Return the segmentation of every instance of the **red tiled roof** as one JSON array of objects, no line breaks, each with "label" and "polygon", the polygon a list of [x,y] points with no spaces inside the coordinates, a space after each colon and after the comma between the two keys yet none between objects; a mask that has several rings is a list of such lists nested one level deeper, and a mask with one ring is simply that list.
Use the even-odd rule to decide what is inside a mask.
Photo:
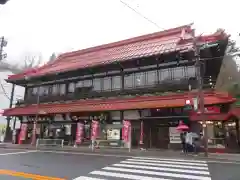
[{"label": "red tiled roof", "polygon": [[[155,108],[174,107],[184,107],[186,99],[196,97],[196,92],[191,94],[184,94],[186,95],[181,94],[161,96],[140,97],[128,99],[118,99],[96,100],[81,100],[74,102],[62,104],[40,104],[38,108],[36,105],[31,105],[23,107],[18,107],[10,109],[5,110],[3,114],[4,116],[25,115],[32,115],[36,114],[40,110],[48,114],[60,113],[75,112],[81,112],[104,111],[118,110],[139,109]],[[218,97],[215,93],[205,93],[205,104],[209,105],[212,104],[231,103],[235,101],[235,99],[231,97]]]},{"label": "red tiled roof", "polygon": [[[154,33],[137,37],[117,42],[90,48],[68,53],[63,54],[59,56],[57,60],[50,64],[48,64],[35,70],[34,72],[24,72],[20,74],[10,76],[8,79],[11,80],[24,78],[24,76],[43,76],[43,75],[69,71],[87,67],[91,67],[104,64],[108,64],[112,63],[116,61],[124,61],[130,59],[144,57],[182,50],[187,51],[192,49],[192,32],[191,25],[186,25],[179,27],[175,28],[164,31]],[[219,34],[215,34],[211,36],[202,36],[199,41],[215,41],[219,38]]]}]

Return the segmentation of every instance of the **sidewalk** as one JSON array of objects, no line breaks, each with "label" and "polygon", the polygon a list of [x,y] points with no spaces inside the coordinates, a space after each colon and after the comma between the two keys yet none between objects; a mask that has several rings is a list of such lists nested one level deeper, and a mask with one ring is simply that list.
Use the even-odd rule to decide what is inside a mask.
[{"label": "sidewalk", "polygon": [[93,153],[90,147],[85,146],[80,147],[64,146],[63,148],[59,147],[47,147],[43,146],[36,148],[35,146],[29,145],[22,145],[7,143],[2,143],[1,145],[0,143],[0,148],[15,149],[33,150],[52,151],[66,152],[81,153],[86,153],[93,154],[91,153],[107,155],[126,156],[148,156],[157,157],[176,158],[180,158],[185,157],[183,158],[200,159],[214,161],[230,161],[239,162],[240,164],[240,154],[229,154],[225,153],[223,154],[213,153],[209,153],[209,156],[206,158],[203,153],[201,153],[197,156],[196,157],[191,155],[186,156],[179,151],[167,150],[158,150],[152,149],[144,151],[143,149],[143,151],[139,149],[132,149],[130,153],[128,149],[112,148],[104,148],[96,149]]}]

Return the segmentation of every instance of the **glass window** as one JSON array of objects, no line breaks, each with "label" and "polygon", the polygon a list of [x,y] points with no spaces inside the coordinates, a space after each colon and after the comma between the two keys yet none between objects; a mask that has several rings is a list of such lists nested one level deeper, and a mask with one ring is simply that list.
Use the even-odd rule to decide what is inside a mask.
[{"label": "glass window", "polygon": [[89,80],[84,80],[83,83],[84,87],[91,87],[92,85],[92,79],[87,79]]},{"label": "glass window", "polygon": [[132,88],[134,84],[133,81],[133,74],[129,74],[131,75],[125,75],[124,78],[124,88]]},{"label": "glass window", "polygon": [[151,71],[146,72],[146,84],[149,85],[153,85],[157,83],[157,71],[155,70]]},{"label": "glass window", "polygon": [[194,66],[189,66],[185,68],[187,69],[187,77],[196,77],[196,67]]},{"label": "glass window", "polygon": [[50,87],[46,86],[44,87],[43,88],[43,95],[47,95],[49,92],[49,88]]},{"label": "glass window", "polygon": [[58,85],[53,85],[52,90],[52,94],[56,95],[58,92]]},{"label": "glass window", "polygon": [[38,92],[38,87],[34,87],[32,93],[34,95],[36,95]]},{"label": "glass window", "polygon": [[68,91],[69,93],[73,93],[75,90],[75,83],[73,82],[69,84],[68,87]]},{"label": "glass window", "polygon": [[39,92],[36,94],[43,95],[44,95],[44,91],[45,87],[39,87]]},{"label": "glass window", "polygon": [[66,92],[66,85],[64,84],[60,84],[59,90],[60,88],[60,95],[64,95]]},{"label": "glass window", "polygon": [[112,79],[112,89],[116,89],[114,90],[118,89],[121,89],[122,87],[122,85],[121,76],[113,76]]},{"label": "glass window", "polygon": [[169,69],[164,69],[160,70],[160,77],[159,75],[160,81],[168,80],[172,77],[171,76]]},{"label": "glass window", "polygon": [[111,90],[111,78],[110,77],[107,77],[103,78],[103,90]]},{"label": "glass window", "polygon": [[184,68],[182,67],[177,67],[172,69],[173,73],[173,79],[176,80],[184,78]]},{"label": "glass window", "polygon": [[93,90],[96,91],[101,91],[101,80],[103,79],[97,78],[95,79],[93,79]]},{"label": "glass window", "polygon": [[76,88],[80,88],[83,87],[83,81],[78,81],[76,84]]},{"label": "glass window", "polygon": [[141,72],[142,73],[135,73],[135,79],[134,84],[135,82],[135,87],[144,86],[145,84],[145,73]]}]

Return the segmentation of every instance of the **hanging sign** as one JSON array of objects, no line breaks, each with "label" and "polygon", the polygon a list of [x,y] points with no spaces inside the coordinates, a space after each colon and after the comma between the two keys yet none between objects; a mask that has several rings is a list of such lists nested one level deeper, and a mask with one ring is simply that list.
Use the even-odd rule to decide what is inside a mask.
[{"label": "hanging sign", "polygon": [[80,122],[77,123],[76,139],[76,143],[81,144],[83,139],[84,125]]},{"label": "hanging sign", "polygon": [[123,122],[122,135],[122,139],[126,142],[130,141],[129,140],[129,133],[131,125],[130,121],[124,120]]},{"label": "hanging sign", "polygon": [[99,134],[99,122],[95,120],[93,120],[92,123],[92,136],[91,134],[92,140],[97,138]]},{"label": "hanging sign", "polygon": [[173,127],[169,127],[169,139],[171,144],[173,144],[178,143],[176,144],[181,143],[180,133],[181,132],[175,129],[177,128]]},{"label": "hanging sign", "polygon": [[21,142],[22,141],[26,139],[27,128],[27,124],[21,124],[21,128],[20,137]]}]

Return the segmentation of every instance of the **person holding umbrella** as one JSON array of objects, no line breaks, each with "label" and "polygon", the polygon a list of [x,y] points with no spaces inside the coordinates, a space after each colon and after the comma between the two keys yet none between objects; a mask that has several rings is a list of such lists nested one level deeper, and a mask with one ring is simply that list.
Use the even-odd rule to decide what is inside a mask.
[{"label": "person holding umbrella", "polygon": [[181,131],[180,137],[182,146],[182,150],[185,155],[188,151],[187,151],[186,136],[186,131],[190,130],[188,129],[190,128],[186,125],[181,121],[180,120],[179,124],[176,129],[179,131]]}]

